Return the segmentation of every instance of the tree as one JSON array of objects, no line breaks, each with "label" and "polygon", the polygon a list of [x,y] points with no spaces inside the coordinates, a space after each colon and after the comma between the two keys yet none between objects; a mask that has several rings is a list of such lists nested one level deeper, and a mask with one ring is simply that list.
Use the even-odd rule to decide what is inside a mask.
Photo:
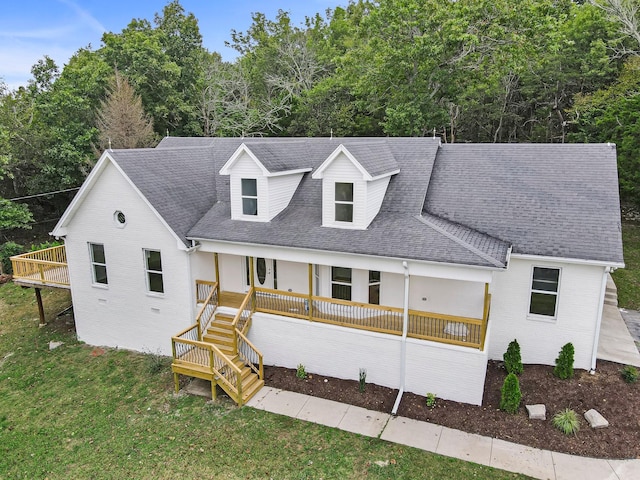
[{"label": "tree", "polygon": [[601,9],[617,24],[619,32],[623,37],[620,42],[620,55],[628,55],[626,54],[640,55],[640,2],[637,0],[590,0],[590,3]]},{"label": "tree", "polygon": [[0,230],[6,230],[18,228],[25,229],[30,229],[33,221],[33,217],[26,205],[16,203],[6,199],[0,198]]},{"label": "tree", "polygon": [[100,145],[102,149],[109,148],[127,148],[150,147],[154,142],[153,122],[144,113],[140,97],[136,94],[127,80],[116,70],[115,74],[110,82],[107,97],[101,104],[100,110],[97,116],[97,124],[100,131]]}]

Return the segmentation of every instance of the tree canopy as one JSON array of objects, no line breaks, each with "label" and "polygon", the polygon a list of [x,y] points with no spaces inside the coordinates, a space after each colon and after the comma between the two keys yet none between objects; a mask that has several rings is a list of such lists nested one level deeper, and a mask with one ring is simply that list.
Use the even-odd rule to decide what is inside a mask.
[{"label": "tree canopy", "polygon": [[[439,135],[444,142],[615,142],[618,147],[622,199],[640,204],[640,0],[377,0],[357,0],[316,15],[296,26],[284,10],[271,19],[256,11],[247,31],[231,30],[228,43],[238,54],[231,62],[204,48],[197,18],[173,0],[151,19],[133,19],[121,32],[106,32],[98,49],[80,48],[62,70],[46,55],[33,66],[30,84],[11,91],[0,81],[0,199],[78,187],[111,137],[113,149],[147,146],[163,135],[248,136],[410,136]],[[57,212],[65,205],[45,199]]]}]

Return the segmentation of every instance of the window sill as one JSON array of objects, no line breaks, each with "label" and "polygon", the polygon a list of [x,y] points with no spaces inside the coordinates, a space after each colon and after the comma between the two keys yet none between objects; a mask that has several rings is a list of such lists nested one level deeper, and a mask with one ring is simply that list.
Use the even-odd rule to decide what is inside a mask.
[{"label": "window sill", "polygon": [[108,290],[109,288],[108,284],[94,283],[91,284],[92,287],[104,290]]},{"label": "window sill", "polygon": [[146,294],[147,297],[158,298],[163,299],[161,298],[165,298],[165,293],[153,292],[147,291]]},{"label": "window sill", "polygon": [[528,313],[526,318],[527,320],[545,323],[553,323],[553,324],[557,323],[557,316],[550,317],[550,316],[532,314]]}]

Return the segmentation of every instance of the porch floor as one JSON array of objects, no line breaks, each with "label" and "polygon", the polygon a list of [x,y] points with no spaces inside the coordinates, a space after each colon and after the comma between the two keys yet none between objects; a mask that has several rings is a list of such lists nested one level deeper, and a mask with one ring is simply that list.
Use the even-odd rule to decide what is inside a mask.
[{"label": "porch floor", "polygon": [[221,306],[233,308],[239,308],[246,297],[246,293],[241,293],[226,291],[220,291],[219,304]]}]

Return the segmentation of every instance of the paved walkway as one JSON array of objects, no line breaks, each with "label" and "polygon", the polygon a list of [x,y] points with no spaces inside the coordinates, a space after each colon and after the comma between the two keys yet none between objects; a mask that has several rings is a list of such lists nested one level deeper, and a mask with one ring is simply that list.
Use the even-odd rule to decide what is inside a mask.
[{"label": "paved walkway", "polygon": [[597,354],[598,359],[611,361],[625,365],[632,365],[640,367],[640,354],[637,346],[624,320],[620,311],[617,307],[610,305],[604,305],[602,322]]},{"label": "paved walkway", "polygon": [[246,405],[250,407],[355,433],[417,448],[427,451],[541,479],[572,480],[635,480],[640,479],[640,460],[609,460],[580,457],[528,447],[505,441],[468,433],[429,423],[369,410],[324,399],[264,386]]}]

